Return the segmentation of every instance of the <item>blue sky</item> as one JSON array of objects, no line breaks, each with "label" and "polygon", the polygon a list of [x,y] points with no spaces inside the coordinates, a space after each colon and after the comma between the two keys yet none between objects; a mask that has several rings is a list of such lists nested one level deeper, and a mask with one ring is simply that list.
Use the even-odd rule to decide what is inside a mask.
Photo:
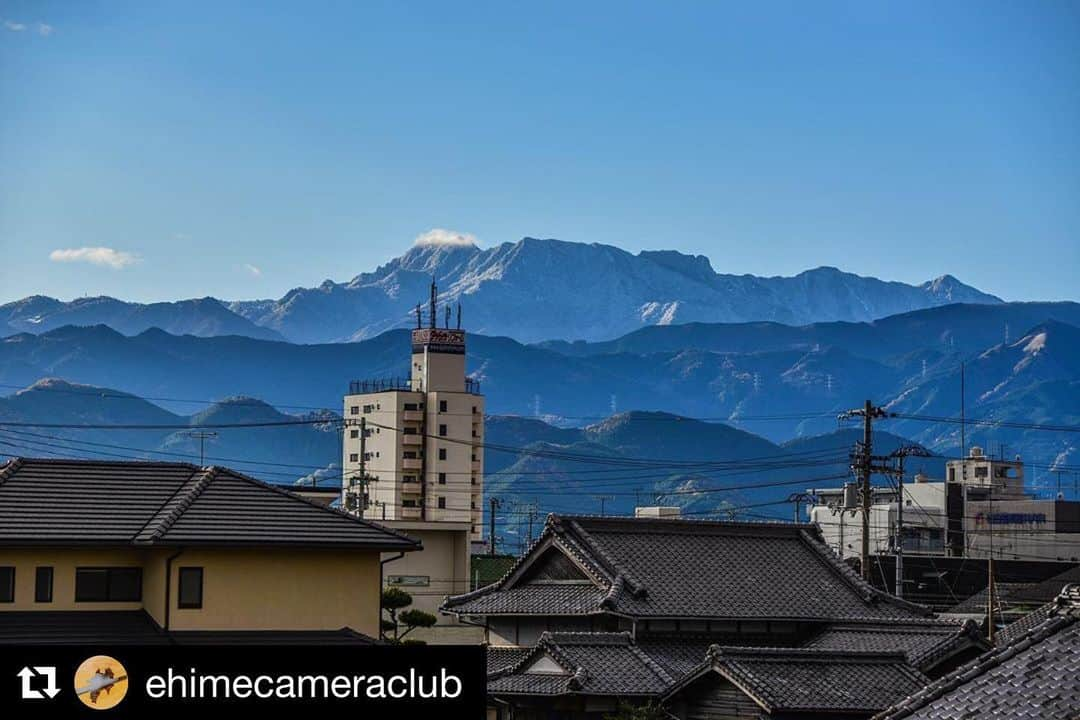
[{"label": "blue sky", "polygon": [[0,2],[0,302],[39,292],[61,297],[102,294],[143,301],[210,295],[227,298],[277,297],[290,288],[349,278],[403,252],[419,234],[437,226],[475,235],[486,246],[530,236],[612,244],[631,250],[666,248],[708,255],[717,271],[776,275],[823,265],[914,283],[946,272],[1008,299],[1078,299],[1075,278],[1080,259],[1080,4],[1073,2],[705,2],[386,3]]}]

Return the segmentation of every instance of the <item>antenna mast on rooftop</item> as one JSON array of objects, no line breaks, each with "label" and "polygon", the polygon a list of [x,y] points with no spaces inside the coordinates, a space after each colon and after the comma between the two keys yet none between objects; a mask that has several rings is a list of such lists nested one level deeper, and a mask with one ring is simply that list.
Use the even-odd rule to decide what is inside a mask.
[{"label": "antenna mast on rooftop", "polygon": [[430,288],[430,306],[429,310],[430,320],[430,329],[436,329],[436,317],[437,309],[436,305],[437,299],[437,288],[434,276],[433,276]]}]

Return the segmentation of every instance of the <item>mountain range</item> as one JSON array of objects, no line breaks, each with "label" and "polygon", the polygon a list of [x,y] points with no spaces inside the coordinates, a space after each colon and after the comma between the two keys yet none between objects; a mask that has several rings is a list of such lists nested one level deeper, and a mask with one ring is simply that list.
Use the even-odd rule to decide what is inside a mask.
[{"label": "mountain range", "polygon": [[466,244],[419,244],[384,265],[340,283],[329,280],[314,288],[295,288],[278,299],[223,301],[208,298],[142,305],[109,298],[83,298],[66,303],[38,295],[0,306],[0,334],[6,324],[16,331],[38,333],[67,325],[107,325],[129,336],[156,327],[171,333],[204,336],[233,334],[262,339],[284,339],[298,343],[345,342],[372,338],[391,329],[411,326],[415,305],[426,300],[432,278],[438,283],[440,305],[463,303],[466,328],[481,334],[511,337],[524,343],[551,340],[607,340],[646,326],[667,326],[692,322],[725,323],[768,321],[793,325],[832,321],[863,322],[905,312],[954,303],[1001,303],[1000,299],[945,275],[918,285],[884,281],[823,266],[788,278],[717,273],[708,258],[671,251],[644,251],[634,254],[612,246],[526,238],[485,249]]},{"label": "mountain range", "polygon": [[[960,407],[960,366],[965,364],[967,416],[988,422],[968,427],[965,440],[997,451],[1001,444],[1048,464],[1068,465],[1076,453],[1074,433],[1037,431],[995,424],[1005,422],[1071,424],[1080,420],[1080,305],[1073,303],[1012,303],[992,305],[948,305],[864,323],[822,323],[796,328],[771,323],[683,325],[642,329],[608,343],[547,343],[527,345],[508,338],[469,334],[467,369],[480,382],[490,414],[530,416],[561,428],[589,426],[624,410],[656,411],[726,423],[775,443],[836,431],[836,413],[870,399],[904,414],[957,419]],[[409,338],[406,330],[392,330],[369,340],[340,344],[300,345],[235,336],[219,337],[175,336],[154,328],[130,337],[104,326],[66,327],[37,335],[22,333],[0,340],[0,385],[13,392],[46,378],[120,390],[150,400],[175,413],[191,413],[191,402],[242,396],[261,399],[283,414],[339,409],[348,380],[407,375]],[[961,444],[956,422],[894,419],[884,428],[942,452],[956,452]]]}]

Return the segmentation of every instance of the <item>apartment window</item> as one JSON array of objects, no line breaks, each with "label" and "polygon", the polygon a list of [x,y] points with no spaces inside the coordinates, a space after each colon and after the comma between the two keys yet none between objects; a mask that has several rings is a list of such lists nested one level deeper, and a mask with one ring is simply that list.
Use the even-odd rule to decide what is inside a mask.
[{"label": "apartment window", "polygon": [[404,403],[403,408],[406,411],[415,411],[419,409],[417,403]]},{"label": "apartment window", "polygon": [[439,448],[438,455],[438,460],[447,460],[447,448]]},{"label": "apartment window", "polygon": [[438,475],[438,483],[441,484],[446,484],[446,472],[439,472]]},{"label": "apartment window", "polygon": [[447,425],[445,424],[440,424],[439,427],[439,436],[445,436],[448,434]]},{"label": "apartment window", "polygon": [[351,438],[355,439],[359,437],[359,430],[355,429],[351,429],[353,430],[350,430],[350,438]]},{"label": "apartment window", "polygon": [[445,509],[446,507],[446,498],[444,497],[438,497],[437,502],[439,510],[440,509]]},{"label": "apartment window", "polygon": [[11,566],[0,567],[0,603],[14,603],[15,579],[15,568]]},{"label": "apartment window", "polygon": [[417,459],[417,453],[414,451],[403,451],[403,459]]},{"label": "apartment window", "polygon": [[[363,412],[366,414],[370,413],[375,409],[374,405],[369,404],[363,406]],[[355,412],[352,414],[356,414]]]},{"label": "apartment window", "polygon": [[350,413],[351,415],[355,415],[359,414],[359,406],[351,406],[350,409]]},{"label": "apartment window", "polygon": [[407,499],[402,501],[402,506],[406,508],[413,508],[417,507],[415,500],[411,499]]},{"label": "apartment window", "polygon": [[41,566],[36,568],[35,579],[35,602],[40,603],[51,603],[53,599],[53,567],[49,566]]},{"label": "apartment window", "polygon": [[178,607],[182,609],[195,609],[202,608],[203,600],[203,567],[180,567],[178,571]]},{"label": "apartment window", "polygon": [[352,453],[349,455],[350,461],[351,462],[358,462],[359,460],[359,454],[357,453]]},{"label": "apartment window", "polygon": [[405,435],[413,435],[417,434],[417,428],[413,427],[404,427],[401,432]]},{"label": "apartment window", "polygon": [[76,568],[75,597],[76,602],[136,602],[141,600],[142,580],[142,569],[135,567],[115,567],[111,568]]},{"label": "apartment window", "polygon": [[472,412],[473,414],[477,414],[478,410],[477,406],[473,405],[475,406],[472,406]]},{"label": "apartment window", "polygon": [[448,412],[448,402],[445,400],[439,400],[439,412]]}]

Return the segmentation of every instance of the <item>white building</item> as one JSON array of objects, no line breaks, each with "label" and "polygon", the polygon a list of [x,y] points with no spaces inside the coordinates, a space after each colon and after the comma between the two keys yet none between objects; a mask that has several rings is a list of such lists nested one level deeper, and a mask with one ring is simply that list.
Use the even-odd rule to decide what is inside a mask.
[{"label": "white building", "polygon": [[[903,509],[903,554],[987,559],[993,547],[994,558],[1025,560],[1080,561],[1080,502],[1038,498],[1024,490],[1024,466],[1020,459],[1006,460],[986,456],[980,447],[973,447],[966,458],[946,463],[946,480],[932,480],[921,475],[904,484]],[[810,520],[820,527],[827,543],[845,559],[861,556],[862,518],[856,483],[850,483],[841,488],[815,489],[810,491],[818,500],[809,508]],[[870,551],[877,554],[894,552],[898,529],[899,512],[896,489],[874,487],[870,518]]]},{"label": "white building", "polygon": [[[344,399],[345,432],[343,446],[343,507],[423,541],[423,550],[385,564],[384,584],[400,587],[414,596],[413,607],[435,614],[441,624],[434,633],[415,633],[411,636],[437,642],[466,642],[469,628],[457,625],[456,620],[438,614],[437,608],[443,597],[469,591],[471,541],[482,538],[484,401],[477,382],[465,375],[465,332],[459,328],[436,327],[436,289],[433,282],[428,325],[412,330],[410,378],[354,381]],[[457,631],[442,626],[450,622]]]}]

